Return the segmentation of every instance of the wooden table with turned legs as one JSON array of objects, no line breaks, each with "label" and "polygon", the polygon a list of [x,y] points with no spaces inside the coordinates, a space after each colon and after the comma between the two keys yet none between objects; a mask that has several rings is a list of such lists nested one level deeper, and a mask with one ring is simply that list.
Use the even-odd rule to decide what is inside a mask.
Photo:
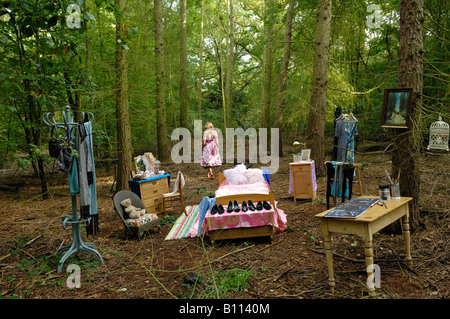
[{"label": "wooden table with turned legs", "polygon": [[[409,197],[403,197],[399,199],[395,199],[385,202],[386,206],[374,205],[356,219],[323,217],[331,210],[327,210],[315,216],[321,218],[325,252],[328,270],[330,290],[334,293],[335,282],[333,264],[333,257],[330,233],[334,232],[339,233],[352,234],[362,236],[364,243],[364,249],[365,253],[367,274],[369,279],[374,278],[374,271],[373,248],[372,242],[373,234],[401,218],[402,220],[402,227],[406,256],[406,262],[409,267],[412,262],[410,247],[409,212],[409,202],[413,199]],[[373,280],[368,280],[369,295],[375,296],[375,286]],[[378,198],[374,196],[362,196],[365,198]]]}]

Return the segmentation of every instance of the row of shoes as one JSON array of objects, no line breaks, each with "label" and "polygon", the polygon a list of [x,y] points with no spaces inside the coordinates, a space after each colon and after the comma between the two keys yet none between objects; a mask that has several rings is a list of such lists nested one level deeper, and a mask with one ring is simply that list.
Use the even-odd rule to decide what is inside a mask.
[{"label": "row of shoes", "polygon": [[[258,201],[257,205],[255,206],[251,200],[248,200],[248,204],[245,200],[240,207],[235,199],[233,203],[230,199],[226,210],[229,213],[243,211],[243,212],[247,212],[248,210],[252,211],[256,210],[261,211],[262,209],[269,210],[273,207],[266,201]],[[220,204],[221,205],[214,205],[211,210],[211,214],[213,215],[217,213],[222,214],[225,212],[225,211],[224,207]]]}]

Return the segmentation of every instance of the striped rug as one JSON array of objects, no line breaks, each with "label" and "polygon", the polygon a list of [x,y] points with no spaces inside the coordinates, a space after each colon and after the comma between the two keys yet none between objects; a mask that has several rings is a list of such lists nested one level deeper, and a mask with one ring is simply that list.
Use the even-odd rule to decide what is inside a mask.
[{"label": "striped rug", "polygon": [[181,238],[196,237],[198,234],[198,229],[199,213],[198,204],[193,206],[186,206],[186,214],[184,213],[177,219],[174,225],[164,240],[183,239]]}]

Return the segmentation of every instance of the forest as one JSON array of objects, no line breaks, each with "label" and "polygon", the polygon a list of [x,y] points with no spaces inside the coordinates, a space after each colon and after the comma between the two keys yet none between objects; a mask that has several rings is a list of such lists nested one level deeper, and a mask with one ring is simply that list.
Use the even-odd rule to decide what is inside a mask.
[{"label": "forest", "polygon": [[[153,152],[163,159],[168,159],[170,133],[179,126],[192,130],[194,120],[211,121],[222,130],[227,127],[279,127],[283,139],[293,141],[298,136],[308,136],[311,100],[317,1],[228,1],[191,1],[186,5],[175,1],[161,3],[161,12],[149,1],[80,1],[4,1],[1,13],[1,91],[7,93],[1,95],[1,164],[14,160],[21,166],[32,165],[37,177],[43,173],[41,163],[50,160],[45,154],[50,131],[42,122],[42,113],[60,111],[68,104],[76,112],[91,112],[95,115],[94,128],[96,156],[103,160],[117,158],[121,139],[117,135],[121,124],[129,123],[126,152],[129,157],[134,153]],[[375,141],[391,139],[390,133],[379,126],[384,89],[398,87],[399,1],[337,1],[330,7],[332,16],[329,34],[329,54],[326,105],[321,123],[327,137],[333,136],[334,113],[337,107],[350,111],[359,119],[359,139]],[[441,114],[444,119],[449,117],[448,98],[448,6],[447,1],[425,1],[423,9],[423,90],[419,129],[421,141],[426,140],[429,126]],[[78,20],[67,22],[79,12]],[[124,71],[123,80],[118,78]]]},{"label": "forest", "polygon": [[[318,179],[325,178],[325,167],[319,164],[329,159],[335,132],[335,116],[337,108],[358,118],[357,158],[361,161],[378,163],[381,174],[366,175],[374,191],[386,168],[394,177],[401,171],[402,196],[413,196],[411,210],[412,226],[419,230],[430,217],[423,216],[423,211],[438,213],[420,201],[422,192],[439,194],[439,221],[448,219],[449,177],[444,169],[448,160],[448,151],[426,156],[431,124],[441,116],[443,121],[450,122],[450,62],[449,29],[450,6],[447,0],[244,0],[180,0],[176,1],[114,0],[1,0],[0,11],[0,159],[2,201],[25,200],[28,196],[38,203],[48,204],[62,215],[60,196],[70,205],[70,200],[59,193],[59,187],[67,184],[67,177],[55,170],[56,161],[48,152],[49,139],[55,134],[44,122],[43,115],[50,112],[59,118],[67,105],[78,122],[84,113],[93,113],[92,132],[95,160],[99,176],[109,182],[99,193],[104,195],[109,216],[115,216],[111,204],[112,193],[128,187],[135,156],[151,151],[162,163],[162,167],[173,174],[180,167],[191,173],[195,185],[187,186],[187,194],[193,202],[216,182],[207,180],[197,163],[175,165],[171,158],[171,149],[178,142],[170,136],[176,128],[186,128],[194,135],[194,121],[211,122],[224,133],[227,128],[275,128],[279,130],[278,144],[281,166],[291,162],[292,153],[300,151],[292,143],[298,141],[311,151],[311,157],[315,160]],[[412,88],[412,99],[407,128],[387,128],[381,126],[385,89]],[[21,180],[20,190],[29,183],[31,194],[21,196],[7,185],[13,179]],[[444,171],[439,182],[421,181],[433,166]],[[438,290],[437,280],[426,285],[442,297],[448,296],[448,282]],[[164,287],[143,294],[169,297],[174,296]],[[285,188],[289,180],[286,169],[280,169],[280,182]],[[5,237],[6,245],[0,256],[8,254],[7,246],[16,245]],[[448,244],[447,238],[435,248],[441,252]],[[313,208],[314,202],[304,206],[320,212],[323,206]],[[3,297],[15,289],[0,289]],[[51,251],[57,244],[53,239],[47,248]],[[95,297],[96,293],[90,291],[82,297]],[[279,191],[281,203],[289,200]],[[359,298],[350,292],[342,297]],[[255,293],[253,297],[260,298],[268,295]],[[312,298],[323,298],[319,293]],[[398,297],[395,292],[387,297]]]}]

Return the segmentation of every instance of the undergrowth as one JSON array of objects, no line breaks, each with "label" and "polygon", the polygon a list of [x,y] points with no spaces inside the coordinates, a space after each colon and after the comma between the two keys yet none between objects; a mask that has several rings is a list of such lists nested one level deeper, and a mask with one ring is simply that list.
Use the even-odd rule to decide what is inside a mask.
[{"label": "undergrowth", "polygon": [[[188,299],[192,298],[201,299],[221,299],[229,297],[229,293],[235,293],[243,291],[247,288],[248,282],[254,275],[253,270],[249,269],[235,268],[225,270],[212,268],[212,262],[209,258],[209,252],[204,243],[203,236],[201,240],[202,245],[197,247],[203,251],[202,257],[196,261],[197,266],[192,268],[198,269],[198,274],[190,272],[185,277],[181,284],[185,289],[180,293],[175,295],[160,281],[156,275],[162,269],[155,269],[150,266],[144,265],[141,257],[137,257],[139,254],[131,258],[147,271],[160,286],[170,295],[174,298],[183,299]],[[153,263],[154,252],[152,242],[152,259],[150,265]],[[183,272],[183,269],[179,269],[177,272]]]},{"label": "undergrowth", "polygon": [[[212,273],[205,276],[198,276],[199,279],[193,283],[184,283],[182,284],[186,289],[184,293],[177,296],[180,298],[196,298],[205,299],[216,298],[221,299],[229,297],[229,293],[236,293],[245,290],[249,281],[253,276],[253,271],[248,269],[233,268],[225,271],[217,270]],[[205,277],[208,275],[209,279]]]},{"label": "undergrowth", "polygon": [[[10,287],[7,292],[10,299],[24,298],[32,296],[32,291],[35,286],[47,286],[52,287],[65,285],[68,276],[65,272],[60,274],[55,273],[60,259],[62,255],[48,254],[40,256],[34,256],[24,250],[26,235],[21,238],[14,238],[15,243],[10,249],[10,255],[14,257],[18,258],[17,268],[23,272],[27,280],[22,280],[18,281],[16,277],[12,276],[3,278],[4,283],[8,283]],[[84,270],[85,281],[93,281],[94,275],[96,268],[100,262],[92,256],[81,254],[74,255],[65,262],[66,265],[75,264]]]}]

